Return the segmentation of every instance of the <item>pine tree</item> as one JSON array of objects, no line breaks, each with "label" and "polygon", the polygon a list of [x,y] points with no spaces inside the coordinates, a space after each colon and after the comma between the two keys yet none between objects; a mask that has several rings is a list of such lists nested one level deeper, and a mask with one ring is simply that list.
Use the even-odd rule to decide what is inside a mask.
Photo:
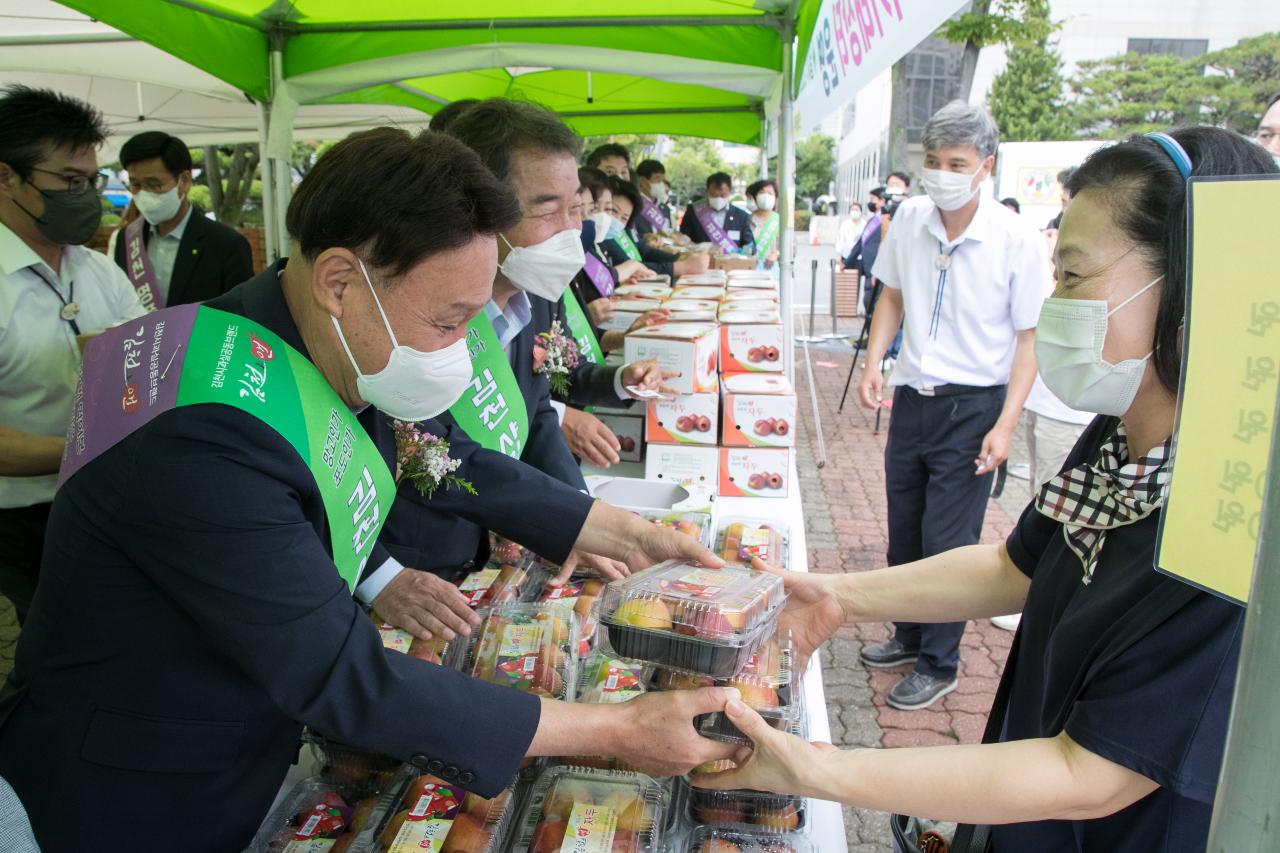
[{"label": "pine tree", "polygon": [[1069,139],[1074,137],[1077,125],[1064,99],[1065,82],[1061,72],[1062,62],[1060,54],[1044,39],[1016,43],[1008,50],[1008,66],[994,79],[989,99],[992,114],[999,128],[1001,141],[1040,141]]}]

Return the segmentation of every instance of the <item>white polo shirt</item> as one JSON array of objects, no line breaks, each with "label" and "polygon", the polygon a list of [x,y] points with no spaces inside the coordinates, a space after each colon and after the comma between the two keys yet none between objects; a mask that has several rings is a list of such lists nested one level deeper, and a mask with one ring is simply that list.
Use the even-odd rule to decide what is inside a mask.
[{"label": "white polo shirt", "polygon": [[[75,320],[82,334],[96,333],[146,313],[123,271],[109,257],[77,245],[64,248],[58,275],[10,229],[0,223],[0,425],[34,435],[64,437],[80,370],[80,355],[71,323],[61,318],[64,298],[81,306]],[[0,476],[0,508],[22,507],[53,500],[57,474],[26,477]]]},{"label": "white polo shirt", "polygon": [[[947,384],[989,387],[1008,383],[1018,332],[1036,327],[1043,298],[1047,255],[1043,236],[1031,225],[984,193],[971,225],[958,239],[949,242],[937,208],[925,195],[904,200],[888,228],[872,273],[887,286],[901,290],[904,308],[904,335],[901,350],[888,384],[925,389]],[[950,256],[944,276],[937,259],[941,256]]]}]

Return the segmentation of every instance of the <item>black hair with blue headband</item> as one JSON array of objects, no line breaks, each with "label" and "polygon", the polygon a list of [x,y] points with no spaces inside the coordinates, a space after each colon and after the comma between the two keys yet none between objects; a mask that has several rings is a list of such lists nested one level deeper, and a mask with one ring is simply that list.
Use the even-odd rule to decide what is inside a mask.
[{"label": "black hair with blue headband", "polygon": [[1145,135],[1158,144],[1173,161],[1184,180],[1190,179],[1193,168],[1191,158],[1179,142],[1169,134],[1164,132],[1152,132]]},{"label": "black hair with blue headband", "polygon": [[[1155,325],[1152,361],[1159,381],[1171,393],[1176,393],[1181,368],[1180,331],[1185,312],[1186,283],[1188,279],[1187,182],[1190,177],[1216,177],[1274,174],[1278,169],[1267,151],[1235,133],[1218,128],[1193,127],[1136,136],[1096,151],[1069,177],[1066,187],[1076,199],[1082,194],[1100,195],[1105,204],[1099,209],[1111,217],[1112,223],[1143,257],[1153,277],[1163,274]],[[1069,228],[1074,202],[1063,225]]]}]

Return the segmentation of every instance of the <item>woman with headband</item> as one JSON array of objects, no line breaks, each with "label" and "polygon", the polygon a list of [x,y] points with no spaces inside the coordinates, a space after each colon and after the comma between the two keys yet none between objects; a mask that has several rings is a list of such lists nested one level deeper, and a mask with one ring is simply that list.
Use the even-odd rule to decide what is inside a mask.
[{"label": "woman with headband", "polygon": [[[1035,348],[1043,381],[1068,405],[1100,414],[1084,433],[1058,475],[1046,483],[1003,544],[964,547],[910,564],[850,575],[786,575],[791,595],[784,616],[804,657],[848,622],[967,620],[1020,611],[1025,615],[1014,641],[982,744],[920,748],[839,750],[773,730],[739,701],[728,704],[730,719],[756,743],[738,753],[736,770],[695,777],[695,785],[725,789],[752,788],[812,796],[862,807],[963,823],[952,850],[1202,853],[1206,844],[1235,681],[1244,608],[1154,570],[1159,523],[1171,470],[1170,452],[1181,364],[1187,278],[1187,179],[1198,177],[1272,174],[1278,170],[1267,151],[1226,130],[1199,127],[1135,137],[1092,154],[1068,182],[1074,200],[1064,216],[1056,250],[1057,288],[1041,309]],[[895,841],[902,851],[945,849],[919,836],[919,822],[895,816]]]}]

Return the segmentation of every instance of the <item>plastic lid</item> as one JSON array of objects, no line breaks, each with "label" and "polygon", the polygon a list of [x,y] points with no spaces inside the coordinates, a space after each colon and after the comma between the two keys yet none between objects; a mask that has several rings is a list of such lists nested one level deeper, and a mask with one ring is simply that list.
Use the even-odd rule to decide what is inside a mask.
[{"label": "plastic lid", "polygon": [[478,853],[490,853],[498,849],[505,834],[505,828],[514,813],[514,783],[492,799],[487,799],[431,775],[413,776],[397,789],[398,797],[379,825],[376,844],[371,848],[382,853],[420,853],[424,850],[446,849]]},{"label": "plastic lid", "polygon": [[635,297],[657,299],[665,298],[671,294],[671,288],[662,284],[652,283],[624,284],[615,289],[614,295],[620,298]]},{"label": "plastic lid", "polygon": [[521,853],[557,853],[566,847],[565,838],[574,839],[573,849],[589,853],[653,853],[661,847],[668,797],[663,787],[651,778],[639,773],[560,766],[547,769],[532,786],[519,826],[519,836],[511,850]]},{"label": "plastic lid", "polygon": [[715,539],[715,552],[731,566],[750,567],[753,558],[758,557],[768,564],[785,568],[788,561],[789,528],[777,521],[737,517],[726,517],[721,520]]},{"label": "plastic lid", "polygon": [[815,853],[812,843],[803,835],[796,833],[774,833],[727,827],[711,826],[699,826],[691,834],[686,850],[690,853]]},{"label": "plastic lid", "polygon": [[711,523],[711,517],[708,513],[676,511],[663,511],[643,508],[621,507],[649,521],[655,525],[683,533],[703,543],[708,542]]},{"label": "plastic lid", "polygon": [[494,562],[487,563],[485,567],[466,576],[459,583],[459,588],[473,608],[477,608],[525,600],[533,595],[545,579],[545,572],[535,558],[523,561],[520,565],[502,564]]},{"label": "plastic lid", "polygon": [[574,685],[574,665],[579,633],[577,623],[571,612],[558,604],[503,604],[487,611],[482,625],[473,635],[467,651],[465,671],[474,677],[514,689],[559,699],[571,699]]},{"label": "plastic lid", "polygon": [[[628,333],[627,338],[639,338],[693,340],[717,332],[717,325],[708,323],[665,323],[639,329]],[[623,305],[619,304],[620,310]]]},{"label": "plastic lid", "polygon": [[603,608],[607,620],[615,624],[692,636],[714,641],[732,641],[752,632],[775,613],[785,598],[781,578],[775,575],[729,567],[721,569],[708,568],[682,561],[668,561],[609,584],[604,597]]},{"label": "plastic lid", "polygon": [[327,850],[340,843],[352,846],[365,844],[372,840],[376,823],[389,805],[394,779],[385,788],[357,782],[338,782],[312,776],[301,781],[290,790],[265,819],[247,850],[253,853],[266,853],[288,849],[311,849],[305,845]]}]

